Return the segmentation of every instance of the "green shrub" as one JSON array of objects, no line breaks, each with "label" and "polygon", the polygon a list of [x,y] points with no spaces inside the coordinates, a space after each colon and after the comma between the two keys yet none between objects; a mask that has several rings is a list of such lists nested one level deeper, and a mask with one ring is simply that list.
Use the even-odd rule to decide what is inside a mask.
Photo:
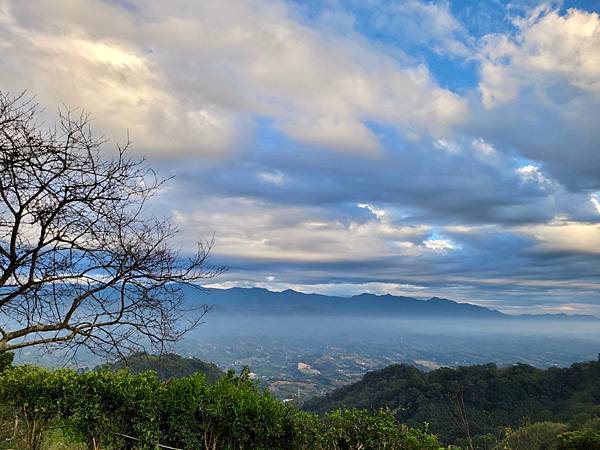
[{"label": "green shrub", "polygon": [[12,366],[13,361],[14,357],[14,353],[10,352],[0,352],[0,373],[1,373],[6,369]]},{"label": "green shrub", "polygon": [[74,406],[73,397],[77,378],[77,374],[71,370],[63,369],[51,371],[40,367],[27,365],[5,369],[0,376],[0,400],[12,407],[25,425],[25,444],[28,450],[37,450],[41,447],[43,434],[48,428],[51,421],[70,416]]},{"label": "green shrub", "polygon": [[78,378],[76,388],[76,407],[71,417],[72,422],[76,428],[83,436],[89,448],[98,448],[102,445],[107,445],[119,448],[125,446],[128,441],[123,435],[133,436],[138,439],[138,445],[151,444],[157,442],[159,437],[160,393],[162,386],[153,372],[136,375],[132,375],[125,371],[112,372],[104,371],[94,371],[81,374]]},{"label": "green shrub", "polygon": [[204,375],[197,374],[186,378],[171,380],[163,393],[161,417],[160,418],[161,436],[167,436],[169,445],[181,448],[204,448],[204,437],[199,428],[200,412],[199,403],[208,395]]},{"label": "green shrub", "polygon": [[600,430],[585,429],[583,430],[566,432],[561,434],[559,438],[560,443],[558,448],[561,450],[600,450]]},{"label": "green shrub", "polygon": [[352,449],[373,450],[432,450],[441,448],[436,437],[423,430],[409,428],[398,423],[392,410],[382,410],[372,414],[364,410],[339,410],[321,417],[298,409],[274,398],[249,379],[247,369],[238,377],[231,372],[210,386],[201,374],[162,382],[151,372],[133,375],[126,371],[95,371],[79,374],[70,370],[51,371],[32,366],[8,368],[0,377],[0,396],[22,418],[26,426],[26,446],[28,450],[40,450],[43,435],[51,423],[66,427],[90,449],[155,449],[158,443],[187,450],[348,450]]},{"label": "green shrub", "polygon": [[211,386],[207,385],[203,377],[198,375],[172,381],[167,384],[164,394],[162,421],[163,440],[172,446],[193,449],[202,445],[206,448],[233,449],[285,449],[293,439],[293,428],[292,411],[288,406],[274,398],[268,392],[260,392],[252,381],[248,380],[244,373],[238,378],[231,372]]},{"label": "green shrub", "polygon": [[566,430],[566,425],[561,423],[547,422],[540,422],[524,426],[514,431],[508,432],[506,437],[501,443],[500,448],[514,450],[554,450],[558,448],[559,442],[558,435]]},{"label": "green shrub", "polygon": [[372,414],[365,410],[357,409],[348,409],[335,411],[325,416],[325,422],[329,429],[328,433],[332,437],[331,449],[371,449],[375,450],[392,449],[415,450],[437,450],[441,447],[436,437],[427,433],[427,430],[421,431],[398,424],[394,412],[388,409],[382,409]]}]

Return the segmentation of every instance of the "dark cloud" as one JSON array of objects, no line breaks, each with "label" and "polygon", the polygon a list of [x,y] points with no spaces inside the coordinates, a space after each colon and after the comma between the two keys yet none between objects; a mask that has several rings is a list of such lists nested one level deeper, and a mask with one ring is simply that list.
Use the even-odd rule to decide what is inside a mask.
[{"label": "dark cloud", "polygon": [[560,185],[544,186],[534,180],[526,180],[518,173],[519,165],[513,157],[502,153],[482,154],[471,141],[463,139],[457,143],[447,144],[451,150],[431,141],[408,145],[400,149],[391,149],[379,158],[364,158],[338,153],[325,153],[316,150],[281,147],[276,153],[257,151],[216,166],[183,171],[177,177],[184,190],[181,195],[211,195],[252,198],[274,204],[329,208],[339,219],[364,217],[364,209],[355,207],[357,203],[367,203],[399,210],[397,220],[407,224],[424,223],[448,225],[453,224],[489,224],[512,225],[527,223],[546,223],[558,214],[566,213],[576,218],[584,217],[590,220],[594,211],[587,195],[564,194]]}]

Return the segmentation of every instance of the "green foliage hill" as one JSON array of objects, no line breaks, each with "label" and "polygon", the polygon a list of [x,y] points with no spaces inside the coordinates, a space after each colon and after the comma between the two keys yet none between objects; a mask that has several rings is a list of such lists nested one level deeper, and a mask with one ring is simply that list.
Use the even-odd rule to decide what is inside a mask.
[{"label": "green foliage hill", "polygon": [[118,361],[100,366],[96,369],[110,370],[114,371],[124,369],[128,369],[131,373],[136,374],[149,371],[155,371],[159,380],[165,380],[189,376],[198,373],[202,373],[208,383],[214,383],[225,374],[216,365],[193,357],[183,357],[179,355],[171,353],[160,355],[153,355],[143,352],[137,352],[120,359]]},{"label": "green foliage hill", "polygon": [[325,396],[307,401],[303,406],[308,411],[322,413],[342,407],[364,408],[372,411],[384,407],[392,408],[401,422],[409,424],[428,422],[431,430],[447,443],[462,443],[470,437],[476,440],[490,434],[500,440],[506,427],[518,427],[525,424],[542,421],[565,422],[578,415],[593,417],[600,414],[600,360],[574,364],[568,368],[538,369],[523,363],[501,369],[493,364],[454,368],[443,368],[426,373],[408,365],[395,365],[366,374],[361,381],[341,388]]}]

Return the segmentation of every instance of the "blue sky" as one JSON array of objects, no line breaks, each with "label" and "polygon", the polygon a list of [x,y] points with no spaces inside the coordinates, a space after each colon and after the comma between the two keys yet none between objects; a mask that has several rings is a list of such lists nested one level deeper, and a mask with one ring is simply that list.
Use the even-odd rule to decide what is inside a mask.
[{"label": "blue sky", "polygon": [[452,1],[446,2],[364,0],[328,1],[215,0],[162,2],[123,0],[1,2],[0,7],[0,88],[15,93],[27,88],[46,109],[49,125],[55,118],[52,112],[62,103],[84,108],[95,116],[94,128],[115,142],[122,142],[129,131],[133,155],[146,157],[162,176],[175,176],[151,205],[155,213],[172,217],[181,230],[177,245],[191,249],[196,241],[215,234],[214,260],[229,265],[230,271],[214,283],[219,286],[256,286],[348,295],[365,291],[420,296],[440,296],[482,304],[510,312],[600,313],[600,1],[555,2]]}]

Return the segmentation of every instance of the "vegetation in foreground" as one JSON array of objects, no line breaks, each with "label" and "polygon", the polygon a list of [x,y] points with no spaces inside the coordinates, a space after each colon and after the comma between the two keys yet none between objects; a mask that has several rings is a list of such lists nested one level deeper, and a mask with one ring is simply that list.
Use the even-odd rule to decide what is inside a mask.
[{"label": "vegetation in foreground", "polygon": [[[117,364],[81,374],[67,369],[51,370],[29,365],[12,368],[10,354],[0,354],[0,449],[47,450],[148,449],[166,448],[215,450],[219,449],[384,450],[450,449],[521,450],[600,450],[600,417],[597,399],[591,403],[594,383],[582,382],[582,378],[571,378],[572,383],[581,383],[577,401],[563,411],[565,420],[532,422],[524,417],[522,426],[497,428],[496,433],[475,434],[470,438],[458,438],[453,446],[443,447],[427,425],[410,427],[399,423],[402,410],[385,407],[377,409],[342,408],[320,415],[302,411],[263,392],[247,376],[247,370],[237,377],[232,373],[222,374],[210,382],[202,372],[176,379],[177,374],[186,374],[191,366],[212,369],[209,364],[197,364],[197,360],[168,355],[166,361],[149,355],[136,354]],[[118,367],[132,361],[131,369],[168,367],[161,380],[154,371],[135,373]],[[467,420],[474,420],[473,424],[467,423],[476,432],[480,424],[478,416],[469,413]],[[593,369],[597,363],[582,363],[573,367],[584,371]],[[516,405],[515,397],[506,390],[498,393]],[[442,412],[435,413],[435,404],[431,403],[429,412],[436,421]],[[454,372],[456,387],[460,376],[462,368]],[[490,405],[487,419],[497,411]],[[572,373],[572,369],[562,369],[563,376]],[[538,378],[538,388],[544,387]],[[414,389],[406,383],[406,390]]]},{"label": "vegetation in foreground", "polygon": [[36,450],[47,448],[94,449],[154,449],[166,446],[181,449],[225,450],[230,449],[332,449],[405,449],[410,450],[442,448],[436,438],[424,429],[412,428],[399,424],[392,411],[384,409],[372,413],[357,409],[339,410],[320,416],[301,411],[292,405],[284,403],[261,391],[247,376],[247,370],[237,377],[231,372],[210,385],[202,374],[164,381],[159,380],[154,372],[132,374],[124,370],[114,372],[103,370],[80,373],[67,369],[50,370],[34,366],[7,367],[0,376],[0,397],[2,401],[1,448]]},{"label": "vegetation in foreground", "polygon": [[[174,379],[175,374],[184,373],[198,363],[173,355],[166,356],[166,363],[153,356],[136,354],[126,360],[140,363],[142,368],[168,367],[170,376],[161,380],[154,371],[135,373],[118,368],[123,362],[98,370],[81,373],[66,369],[51,370],[29,365],[12,368],[10,354],[0,354],[0,449],[48,450],[147,449],[167,448],[184,449],[284,449],[347,450],[420,449],[559,450],[600,450],[600,416],[589,408],[566,408],[563,414],[572,414],[566,421],[527,422],[519,427],[499,427],[496,433],[475,434],[471,439],[459,438],[454,442],[459,445],[444,447],[426,425],[410,427],[399,423],[402,411],[385,407],[371,411],[355,408],[342,408],[320,415],[302,411],[290,404],[279,401],[257,387],[247,376],[247,371],[236,377],[231,371],[209,382],[203,372]],[[578,397],[583,404],[594,403],[588,386]],[[584,363],[576,366],[588,371],[596,363]],[[473,430],[477,430],[477,417],[469,413],[468,420],[474,419]],[[433,404],[429,410],[433,418],[437,417]],[[201,369],[212,368],[208,365],[200,365]]]}]

